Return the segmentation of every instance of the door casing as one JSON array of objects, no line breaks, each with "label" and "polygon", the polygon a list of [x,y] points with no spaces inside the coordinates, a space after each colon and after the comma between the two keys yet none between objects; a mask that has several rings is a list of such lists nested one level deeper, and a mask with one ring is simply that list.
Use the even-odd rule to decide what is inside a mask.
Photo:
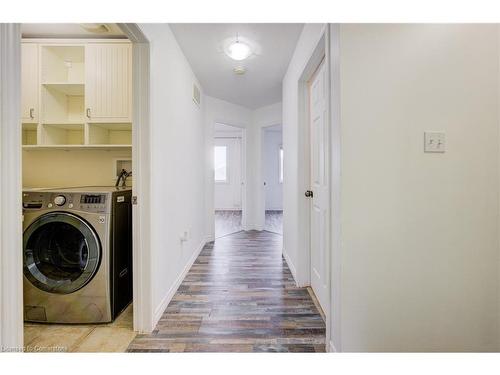
[{"label": "door casing", "polygon": [[21,133],[21,103],[21,24],[0,24],[0,172],[1,177],[0,190],[0,351],[23,351],[23,304],[22,269],[23,265],[22,254],[22,214]]},{"label": "door casing", "polygon": [[215,184],[213,172],[214,171],[213,158],[213,149],[215,145],[215,127],[217,123],[237,128],[241,130],[241,142],[240,146],[241,158],[241,174],[242,194],[241,198],[242,218],[242,226],[243,230],[249,230],[247,202],[248,189],[247,184],[247,130],[245,125],[238,125],[224,121],[215,120],[211,125],[211,132],[208,136],[208,140],[210,147],[210,154],[209,154],[211,169],[210,177],[208,183],[212,185],[212,188],[210,189],[211,195],[207,197],[208,206],[212,208],[208,213],[209,233],[207,237],[207,241],[211,241],[215,240],[215,229],[214,192],[213,188]]},{"label": "door casing", "polygon": [[[297,266],[297,285],[303,287],[311,285],[311,235],[310,224],[311,220],[309,199],[304,196],[305,190],[310,190],[310,129],[309,90],[308,83],[323,60],[327,71],[327,108],[327,122],[328,132],[331,138],[331,113],[332,103],[330,72],[331,68],[330,51],[330,25],[325,24],[322,34],[313,50],[307,63],[304,67],[298,83],[298,96],[299,136],[300,142],[299,146],[300,154],[304,161],[299,166],[299,205],[299,227],[303,228],[299,236],[300,247],[305,250],[299,252]],[[329,242],[326,258],[326,273],[328,277],[328,300],[324,309],[325,317],[327,350],[330,350],[332,333],[331,316],[332,307],[331,263],[332,241]],[[328,167],[325,178],[329,181],[330,188],[332,185],[332,176],[331,171]],[[332,212],[330,203],[327,214],[332,224]],[[329,145],[331,150],[332,143],[330,138]],[[333,156],[330,152],[329,159]]]},{"label": "door casing", "polygon": [[[266,162],[264,159],[264,145],[265,133],[269,128],[277,126],[281,126],[281,130],[283,130],[283,127],[281,123],[272,123],[270,124],[261,126],[259,130],[259,156],[260,160],[259,165],[259,179],[258,200],[259,207],[258,212],[257,225],[260,230],[264,230],[265,224],[266,198],[266,186],[264,185],[265,179],[265,172],[264,163]],[[284,189],[285,180],[282,183],[282,189]]]},{"label": "door casing", "polygon": [[[23,351],[23,337],[22,236],[22,215],[21,206],[22,184],[20,107],[21,95],[21,24],[0,24],[0,81],[2,82],[0,100],[0,171],[2,178],[0,191],[0,351]],[[151,208],[150,197],[150,166],[151,162],[149,152],[150,137],[149,98],[149,42],[136,24],[117,24],[132,42],[133,47],[133,113],[132,150],[134,183],[133,194],[137,199],[138,204],[133,206],[133,277],[134,331],[146,333],[153,331],[152,295],[152,282],[150,278],[152,266],[150,244],[149,221]]]},{"label": "door casing", "polygon": [[129,24],[123,23],[118,25],[132,43],[132,84],[133,90],[132,107],[132,171],[134,178],[134,183],[132,187],[132,194],[136,199],[137,204],[132,205],[132,219],[133,235],[132,241],[133,251],[133,304],[134,308],[133,321],[134,331],[141,333],[150,333],[154,328],[154,316],[152,296],[153,283],[151,277],[153,265],[151,250],[151,234],[150,230],[151,204],[151,163],[150,146],[151,142],[150,103],[150,43],[137,24]]},{"label": "door casing", "polygon": [[[323,58],[308,83],[308,99],[310,116],[308,129],[309,133],[309,143],[310,189],[313,193],[313,196],[309,198],[310,206],[310,221],[309,225],[310,239],[310,283],[312,291],[316,294],[317,299],[324,312],[329,312],[329,291],[322,286],[326,281],[327,289],[330,282],[328,273],[321,275],[322,269],[326,269],[329,262],[329,247],[330,238],[329,233],[330,219],[329,215],[330,199],[330,182],[328,170],[330,161],[329,134],[329,114],[328,103],[329,99],[328,70]],[[323,100],[325,107],[323,119],[324,125],[320,131],[322,131],[322,135],[326,135],[326,139],[318,139],[317,150],[314,149],[313,124],[315,113],[313,109],[313,95],[314,85],[317,80],[322,80],[326,88]],[[318,181],[315,182],[314,169],[314,154],[318,150],[318,177]],[[314,259],[314,253],[316,249],[316,256],[326,255],[324,261],[317,265],[320,270],[315,270]],[[322,164],[320,159],[323,159],[323,173],[320,169]],[[320,217],[316,216],[316,222],[314,214],[315,210]],[[320,230],[322,221],[324,225],[323,231]],[[320,238],[315,238],[314,232],[318,234]],[[323,141],[323,147],[319,146]],[[327,214],[322,215],[323,211]],[[316,272],[317,277],[313,276]]]}]

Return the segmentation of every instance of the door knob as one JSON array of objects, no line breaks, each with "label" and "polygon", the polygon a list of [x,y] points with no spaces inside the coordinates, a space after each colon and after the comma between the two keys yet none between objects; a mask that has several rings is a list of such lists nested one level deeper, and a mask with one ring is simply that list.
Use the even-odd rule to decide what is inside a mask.
[{"label": "door knob", "polygon": [[308,189],[305,193],[305,196],[309,198],[309,197],[312,198],[313,198],[313,191],[309,190]]}]

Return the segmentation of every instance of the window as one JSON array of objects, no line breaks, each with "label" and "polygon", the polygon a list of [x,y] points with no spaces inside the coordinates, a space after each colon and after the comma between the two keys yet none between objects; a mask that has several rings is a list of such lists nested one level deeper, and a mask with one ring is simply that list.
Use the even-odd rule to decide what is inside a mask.
[{"label": "window", "polygon": [[215,146],[214,150],[214,154],[215,182],[227,182],[227,146]]},{"label": "window", "polygon": [[283,148],[280,144],[279,153],[279,183],[283,183]]}]

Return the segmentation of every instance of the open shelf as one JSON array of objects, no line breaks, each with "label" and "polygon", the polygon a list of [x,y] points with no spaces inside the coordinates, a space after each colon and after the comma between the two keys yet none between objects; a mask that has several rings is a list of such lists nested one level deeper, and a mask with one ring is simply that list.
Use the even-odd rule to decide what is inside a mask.
[{"label": "open shelf", "polygon": [[84,72],[85,46],[74,46],[62,45],[58,46],[50,45],[46,45],[41,47],[41,82],[58,82],[63,83],[80,82],[84,82],[85,70]]},{"label": "open shelf", "polygon": [[45,123],[42,125],[41,140],[40,145],[54,145],[58,146],[63,145],[84,145],[85,141],[84,132],[84,124],[49,124]]},{"label": "open shelf", "polygon": [[[130,152],[132,145],[132,124],[125,121],[131,121],[127,111],[113,110],[115,105],[112,99],[116,97],[122,107],[128,105],[129,75],[129,47],[124,49],[111,43],[102,50],[101,45],[94,51],[95,46],[89,47],[88,43],[77,40],[67,40],[56,43],[41,41],[37,46],[37,78],[27,80],[33,82],[37,100],[36,123],[22,123],[22,140],[23,150],[117,150]],[[91,121],[111,121],[111,123],[91,123],[85,112],[87,105],[94,108],[109,107],[102,117],[96,117]],[[85,97],[87,85],[94,88],[89,98]],[[85,67],[87,56],[89,66]],[[113,121],[121,121],[124,123],[113,123]],[[116,87],[115,83],[124,83]],[[89,103],[98,103],[94,107]]]},{"label": "open shelf", "polygon": [[126,151],[131,150],[132,145],[80,145],[72,144],[64,145],[23,145],[23,150],[29,151],[50,150],[93,150],[114,151],[112,150],[121,151]]},{"label": "open shelf", "polygon": [[132,141],[132,128],[130,123],[117,123],[109,124],[91,123],[93,124],[88,124],[89,128],[89,145],[131,145]]},{"label": "open shelf", "polygon": [[42,123],[84,123],[84,104],[83,85],[65,84],[44,84],[42,87]]},{"label": "open shelf", "polygon": [[38,141],[37,132],[37,124],[22,124],[22,145],[36,145]]},{"label": "open shelf", "polygon": [[84,96],[85,87],[83,83],[61,83],[57,82],[49,83],[46,82],[42,84],[53,91],[61,93],[68,96]]}]

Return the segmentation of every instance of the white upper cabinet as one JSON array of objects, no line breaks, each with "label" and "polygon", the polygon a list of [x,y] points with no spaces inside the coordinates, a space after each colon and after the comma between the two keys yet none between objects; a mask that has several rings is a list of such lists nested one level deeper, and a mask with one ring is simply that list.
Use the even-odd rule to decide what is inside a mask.
[{"label": "white upper cabinet", "polygon": [[88,43],[85,47],[85,111],[86,121],[90,123],[127,123],[132,121],[131,110],[132,62],[131,45],[128,43]]},{"label": "white upper cabinet", "polygon": [[132,48],[130,42],[123,40],[25,39],[22,44],[22,141],[25,149],[40,149],[58,147],[66,149],[82,148],[117,149],[127,149],[131,147],[132,139]]},{"label": "white upper cabinet", "polygon": [[22,123],[38,123],[39,105],[39,63],[38,44],[30,43],[22,43],[21,48],[22,59],[21,60],[21,93],[22,97],[21,104],[21,115]]}]

